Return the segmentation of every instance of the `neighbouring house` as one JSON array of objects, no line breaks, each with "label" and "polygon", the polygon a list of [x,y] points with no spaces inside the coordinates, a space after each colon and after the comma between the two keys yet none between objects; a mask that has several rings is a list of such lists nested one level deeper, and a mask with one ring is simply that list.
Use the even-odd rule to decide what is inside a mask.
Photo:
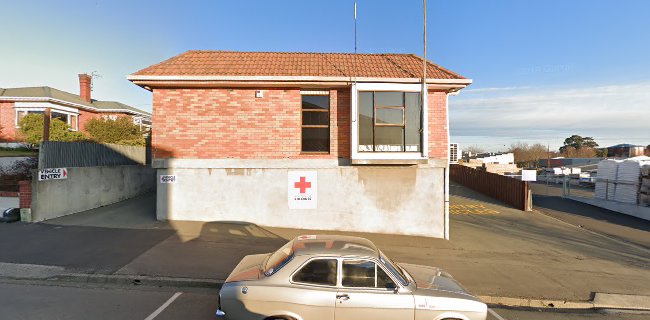
[{"label": "neighbouring house", "polygon": [[421,98],[424,60],[413,54],[379,54],[190,51],[131,74],[127,79],[153,93],[152,165],[158,172],[157,217],[161,220],[240,221],[278,227],[374,232],[418,235],[445,238],[449,236],[448,200],[449,136],[447,113],[447,96],[471,84],[471,80],[427,61],[427,93]]},{"label": "neighbouring house", "polygon": [[78,95],[45,86],[41,87],[0,88],[0,125],[3,129],[0,133],[0,141],[9,142],[16,142],[20,141],[19,130],[19,120],[29,113],[44,113],[46,109],[50,109],[51,118],[57,118],[68,124],[71,131],[85,131],[85,125],[89,120],[102,117],[114,119],[120,116],[128,116],[133,118],[134,123],[146,127],[151,127],[151,114],[119,102],[95,100],[91,98],[91,76],[86,74],[79,74],[80,94]]}]

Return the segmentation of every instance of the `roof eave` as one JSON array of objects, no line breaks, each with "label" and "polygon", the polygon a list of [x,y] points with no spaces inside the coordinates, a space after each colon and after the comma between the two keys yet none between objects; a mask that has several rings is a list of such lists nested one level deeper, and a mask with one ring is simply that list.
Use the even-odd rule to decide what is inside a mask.
[{"label": "roof eave", "polygon": [[[274,86],[347,86],[355,82],[368,83],[396,83],[413,84],[422,83],[422,78],[391,78],[369,77],[328,77],[306,76],[165,76],[135,75],[127,76],[127,79],[140,86],[148,90],[152,88],[165,87],[209,87],[222,86],[245,87]],[[430,88],[462,89],[472,83],[472,79],[444,79],[428,78],[427,83]]]},{"label": "roof eave", "polygon": [[32,102],[49,102],[68,106],[75,107],[81,109],[88,110],[100,113],[103,112],[121,112],[133,114],[138,115],[150,116],[152,115],[142,112],[138,112],[133,110],[125,109],[106,109],[98,108],[68,101],[58,99],[49,97],[20,97],[0,96],[0,101],[9,101]]}]

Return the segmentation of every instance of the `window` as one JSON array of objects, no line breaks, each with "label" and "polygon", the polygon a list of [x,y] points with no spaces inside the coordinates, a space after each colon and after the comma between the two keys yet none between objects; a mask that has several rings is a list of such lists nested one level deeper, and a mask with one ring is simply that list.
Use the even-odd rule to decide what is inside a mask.
[{"label": "window", "polygon": [[376,265],[374,262],[365,260],[344,260],[342,266],[343,275],[342,284],[345,287],[368,288],[387,288],[389,289],[396,288],[396,285],[383,269]]},{"label": "window", "polygon": [[358,132],[359,137],[358,152],[421,152],[421,105],[419,92],[381,91],[359,91],[358,114],[359,123]]},{"label": "window", "polygon": [[56,119],[60,120],[65,123],[68,124],[68,114],[61,113],[53,111],[51,113],[51,119]]},{"label": "window", "polygon": [[330,106],[329,95],[302,95],[302,122],[301,126],[302,134],[301,152],[329,152],[330,140],[329,135],[330,131],[329,124],[329,114]]},{"label": "window", "polygon": [[268,259],[264,269],[264,274],[267,276],[271,276],[289,262],[293,257],[293,241],[290,241],[271,255]]},{"label": "window", "polygon": [[337,279],[337,259],[313,259],[305,265],[293,276],[292,281],[301,283],[322,285],[335,286]]},{"label": "window", "polygon": [[[50,114],[50,119],[57,119],[62,121],[69,126],[71,131],[78,131],[78,115],[70,112],[57,110],[58,111],[52,110]],[[38,109],[16,110],[16,114],[15,123],[17,129],[19,126],[20,120],[24,118],[27,114],[43,114],[46,112],[40,108]]]}]

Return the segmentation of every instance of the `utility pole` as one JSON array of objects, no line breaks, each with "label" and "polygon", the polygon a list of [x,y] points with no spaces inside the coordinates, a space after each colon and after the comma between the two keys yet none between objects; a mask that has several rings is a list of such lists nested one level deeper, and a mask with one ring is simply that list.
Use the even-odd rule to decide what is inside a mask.
[{"label": "utility pole", "polygon": [[49,141],[50,133],[50,124],[51,110],[50,108],[46,108],[44,114],[44,120],[43,137],[42,141],[45,142]]}]

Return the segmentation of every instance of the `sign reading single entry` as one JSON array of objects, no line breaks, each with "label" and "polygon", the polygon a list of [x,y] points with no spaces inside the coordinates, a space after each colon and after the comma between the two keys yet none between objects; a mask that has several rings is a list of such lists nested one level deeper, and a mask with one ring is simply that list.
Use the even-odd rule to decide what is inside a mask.
[{"label": "sign reading single entry", "polygon": [[522,170],[522,181],[537,181],[536,178],[536,174],[537,174],[536,170]]},{"label": "sign reading single entry", "polygon": [[288,203],[289,209],[317,209],[317,171],[288,171]]},{"label": "sign reading single entry", "polygon": [[176,183],[177,179],[176,175],[160,175],[160,183]]},{"label": "sign reading single entry", "polygon": [[51,168],[47,169],[43,169],[39,170],[38,178],[39,176],[39,181],[52,180],[63,179],[67,179],[68,175],[67,170],[66,168]]}]

